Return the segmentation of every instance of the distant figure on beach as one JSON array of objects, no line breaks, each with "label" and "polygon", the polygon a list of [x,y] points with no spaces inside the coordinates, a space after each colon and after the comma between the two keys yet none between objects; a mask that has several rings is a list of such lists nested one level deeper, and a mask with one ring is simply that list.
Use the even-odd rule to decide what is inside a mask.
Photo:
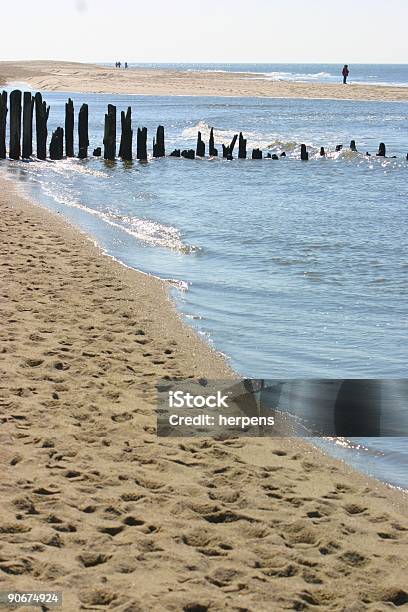
[{"label": "distant figure on beach", "polygon": [[117,64],[117,67],[120,68],[121,68],[121,64],[120,60]]},{"label": "distant figure on beach", "polygon": [[125,62],[124,67],[126,70],[128,68],[128,64],[129,63]]},{"label": "distant figure on beach", "polygon": [[343,78],[343,84],[347,84],[347,79],[349,75],[349,70],[348,65],[344,65],[342,72]]}]

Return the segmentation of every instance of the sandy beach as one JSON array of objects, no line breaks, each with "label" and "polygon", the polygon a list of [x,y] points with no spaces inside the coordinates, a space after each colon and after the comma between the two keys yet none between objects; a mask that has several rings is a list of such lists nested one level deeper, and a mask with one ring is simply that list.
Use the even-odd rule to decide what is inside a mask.
[{"label": "sandy beach", "polygon": [[0,356],[1,463],[2,471],[0,502],[0,589],[50,589],[63,592],[65,611],[114,609],[123,612],[249,610],[253,611],[326,609],[352,612],[390,610],[408,603],[406,580],[408,569],[408,521],[405,495],[358,474],[298,440],[265,440],[157,439],[155,431],[155,382],[162,377],[234,377],[226,362],[181,322],[161,281],[125,268],[106,256],[84,236],[59,217],[21,198],[10,181],[0,180],[1,233]]},{"label": "sandy beach", "polygon": [[102,67],[98,65],[67,62],[36,61],[24,62],[0,62],[0,84],[8,81],[28,83],[33,89],[55,91],[127,94],[195,96],[235,96],[289,98],[334,99],[345,100],[408,101],[408,87],[399,87],[350,84],[346,86],[342,85],[261,80],[252,74],[243,74],[215,72],[188,72],[140,68],[128,70]]}]

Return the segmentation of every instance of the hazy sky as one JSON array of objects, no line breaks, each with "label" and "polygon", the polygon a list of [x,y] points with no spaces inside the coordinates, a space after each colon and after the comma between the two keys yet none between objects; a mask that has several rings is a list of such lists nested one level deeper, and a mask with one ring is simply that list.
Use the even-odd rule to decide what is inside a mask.
[{"label": "hazy sky", "polygon": [[406,30],[408,21],[408,0],[114,0],[8,0],[1,3],[2,32],[0,39],[1,59],[59,59],[89,61],[170,62],[270,62],[408,63],[408,46]]}]

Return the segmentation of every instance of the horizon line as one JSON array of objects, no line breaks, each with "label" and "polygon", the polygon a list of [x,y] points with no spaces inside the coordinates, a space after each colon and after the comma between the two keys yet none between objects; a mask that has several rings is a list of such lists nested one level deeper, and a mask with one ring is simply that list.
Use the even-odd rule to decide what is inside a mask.
[{"label": "horizon line", "polygon": [[[248,65],[259,64],[268,65],[279,64],[292,65],[301,64],[306,65],[310,64],[321,65],[344,65],[344,60],[323,62],[325,61],[272,61],[241,61],[237,60],[231,61],[206,61],[202,60],[198,61],[172,60],[132,60],[126,59],[128,64],[185,64],[204,65],[213,64],[236,65]],[[63,62],[85,64],[111,64],[118,60],[101,60],[57,59],[39,57],[41,58],[9,59],[1,59],[0,63],[13,62],[34,62],[47,61],[56,63]],[[408,66],[408,62],[394,61],[396,62],[386,62],[382,61],[376,62],[371,61],[369,62],[347,60],[348,65],[393,65]]]}]

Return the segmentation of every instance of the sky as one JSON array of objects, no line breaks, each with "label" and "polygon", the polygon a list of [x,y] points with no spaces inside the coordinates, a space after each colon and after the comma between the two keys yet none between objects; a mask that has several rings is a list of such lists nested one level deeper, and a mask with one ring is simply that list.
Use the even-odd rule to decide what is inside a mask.
[{"label": "sky", "polygon": [[408,0],[133,0],[16,0],[1,2],[2,33],[0,39],[0,60],[45,59],[97,62],[125,61],[132,62],[254,62],[277,63],[283,62],[328,63],[408,63],[408,38],[406,34],[408,19]]}]

